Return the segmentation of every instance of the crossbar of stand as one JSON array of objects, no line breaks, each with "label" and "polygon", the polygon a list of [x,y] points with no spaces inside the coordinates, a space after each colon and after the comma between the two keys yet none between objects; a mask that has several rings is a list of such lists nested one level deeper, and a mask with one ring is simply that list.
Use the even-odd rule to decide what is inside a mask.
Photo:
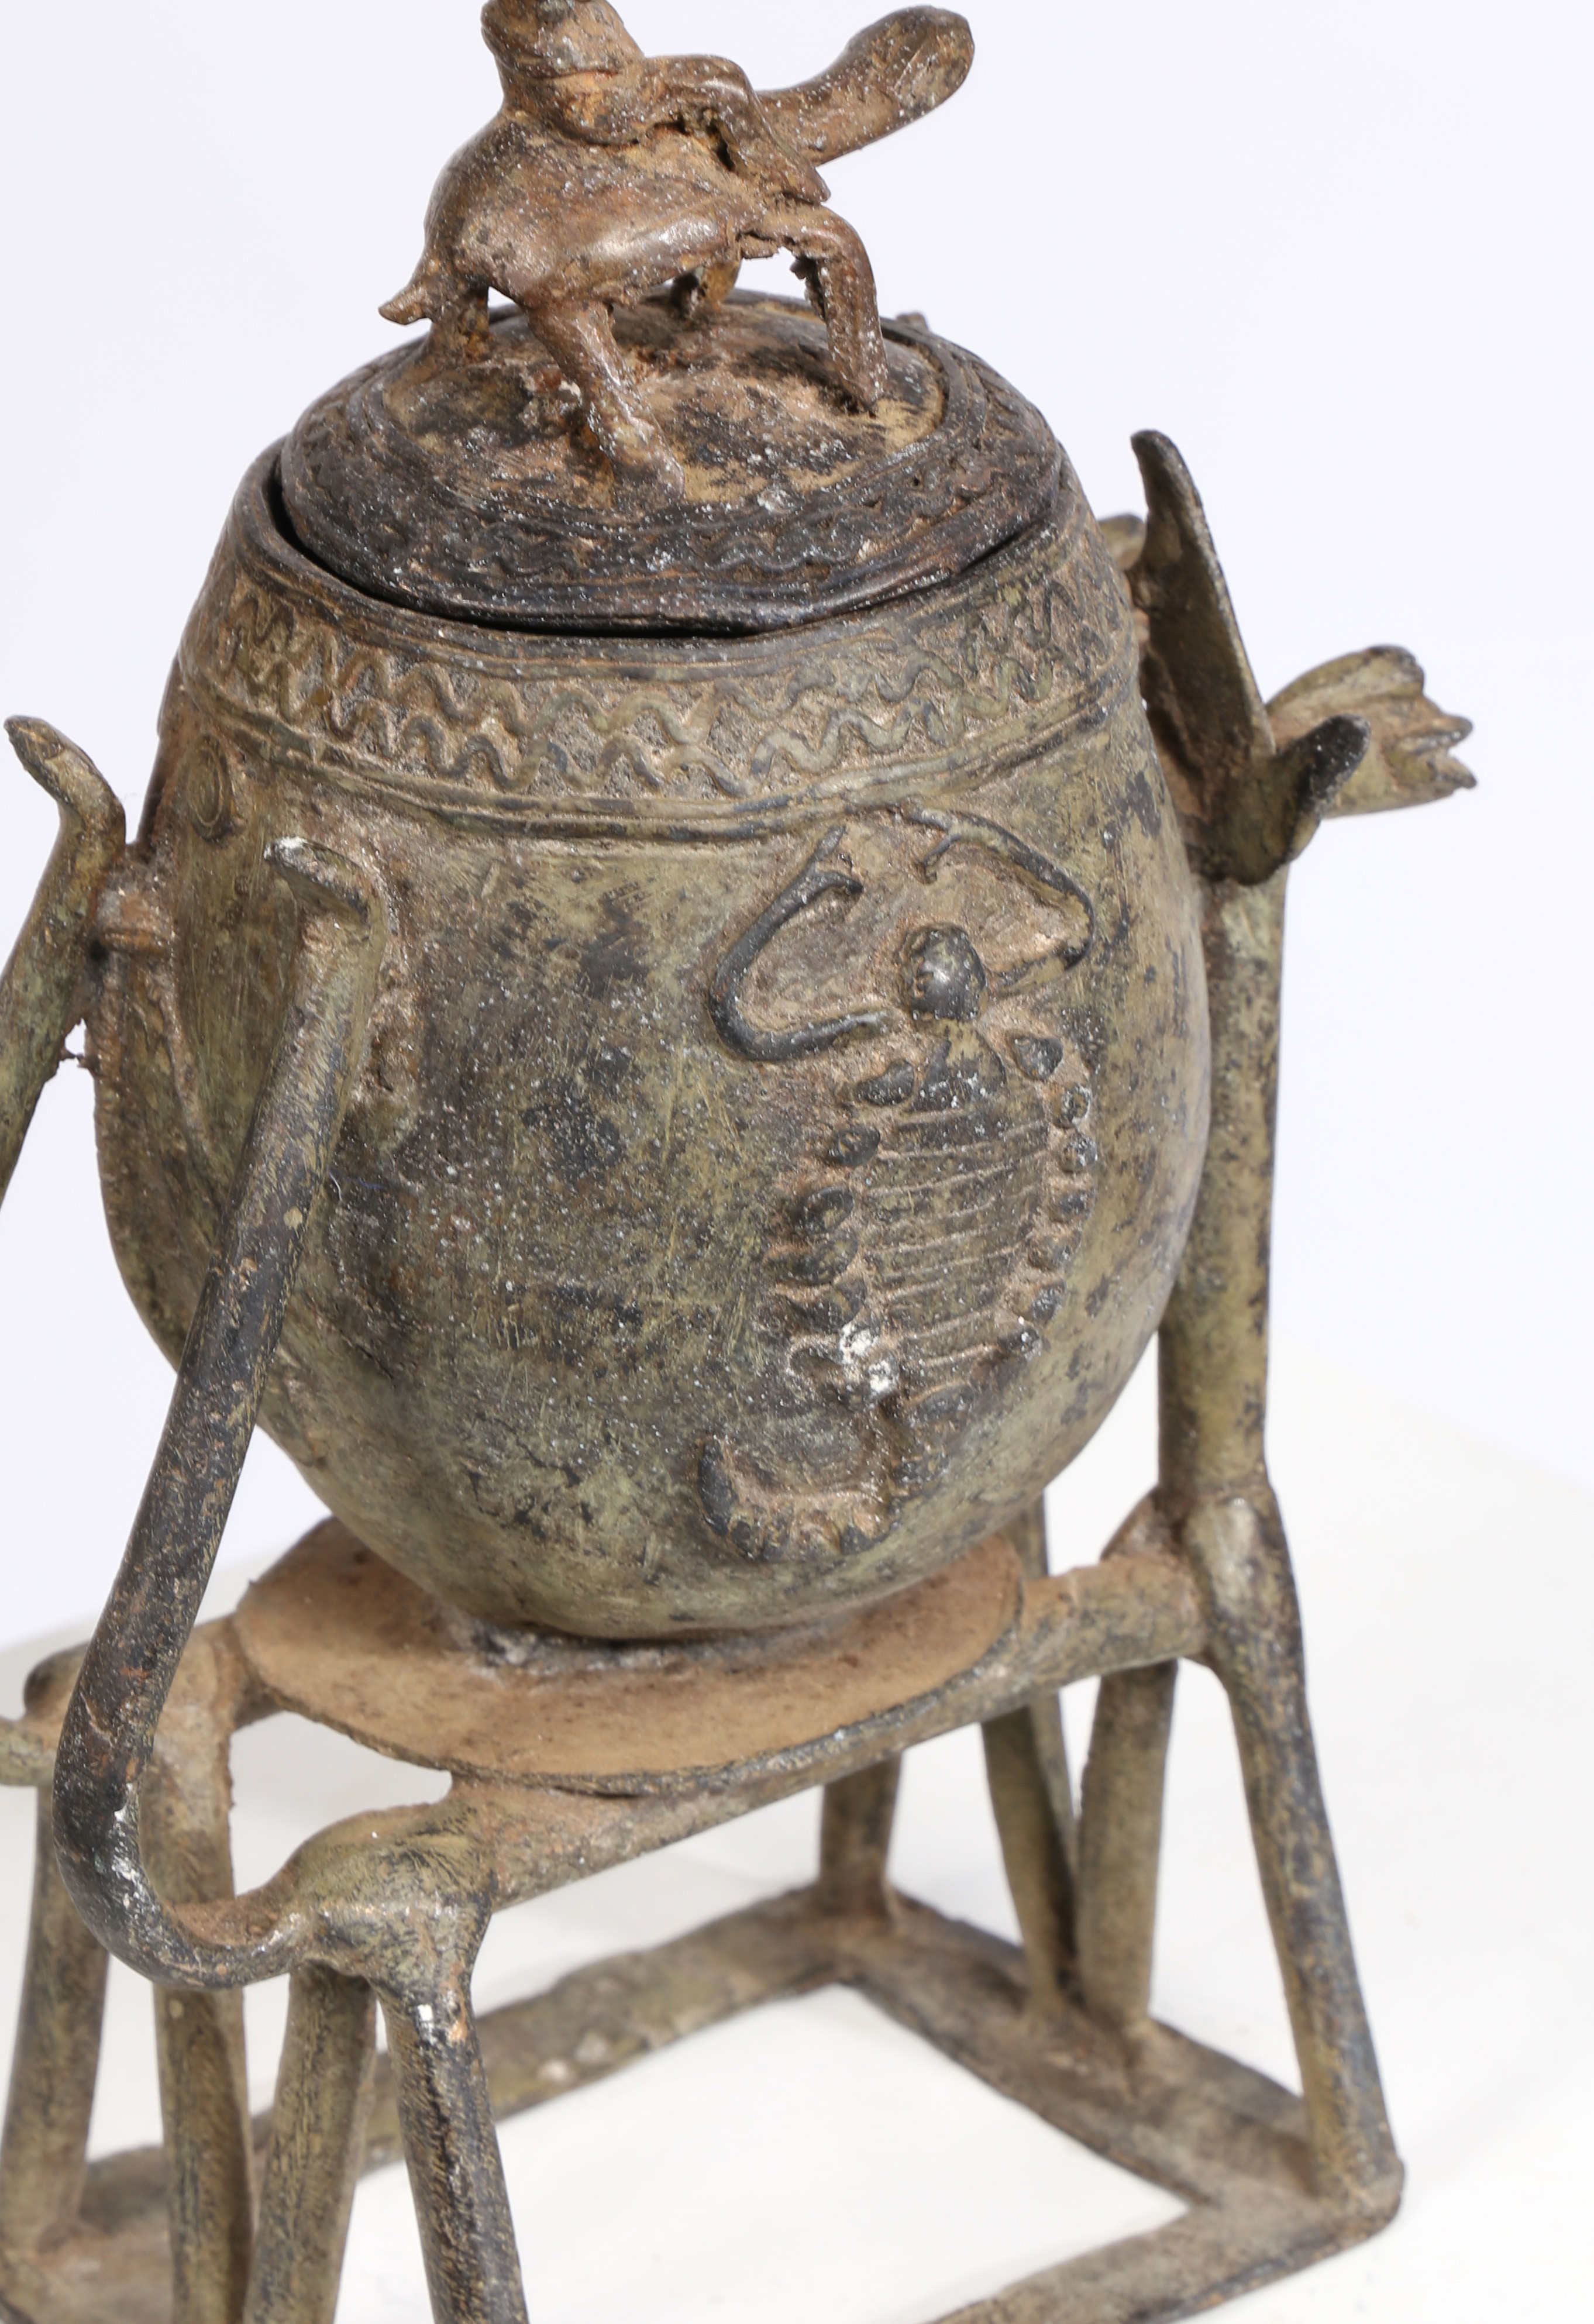
[{"label": "crossbar of stand", "polygon": [[[318,1940],[298,1960],[275,2120],[247,2122],[237,2077],[231,2136],[218,2136],[204,2061],[228,2056],[228,2029],[198,2021],[199,2073],[166,2087],[167,2146],[89,2164],[77,2210],[0,2247],[0,2308],[21,2324],[172,2324],[235,2312],[253,2324],[311,2324],[332,2317],[355,2175],[405,2155],[420,2206],[437,2314],[449,2324],[495,2324],[517,2313],[518,2281],[484,2282],[475,2249],[447,2245],[424,2192],[450,2142],[502,2190],[493,2121],[558,2097],[708,2024],[825,1984],[847,1984],[1046,2121],[1180,2196],[1192,2208],[1169,2227],[1072,2261],[965,2313],[964,2324],[1175,2317],[1371,2232],[1379,2210],[1314,2193],[1311,2135],[1304,2103],[1257,2074],[1147,2020],[1128,2030],[1091,2009],[1045,1899],[1072,1886],[1077,1849],[1045,1810],[1045,1714],[1061,1683],[1091,1672],[1155,1670],[1205,1649],[1204,1618],[1190,1572],[1143,1508],[1095,1568],[1047,1577],[1038,1522],[983,1544],[883,1628],[862,1616],[764,1652],[757,1686],[742,1649],[678,1646],[599,1674],[619,1693],[629,1766],[594,1766],[591,1656],[504,1674],[509,1695],[478,1720],[451,1794],[433,1808],[384,1812],[321,1834],[254,1897],[212,1898],[212,1930],[315,1923]],[[484,1688],[479,1658],[432,1604],[328,1524],[279,1563],[231,1619],[197,1631],[163,1720],[153,1782],[157,1823],[180,1852],[186,1814],[215,1834],[208,1809],[236,1727],[289,1707],[421,1764],[438,1764]],[[498,1909],[823,1781],[830,1786],[815,1885],[661,1947],[601,1964],[475,2024],[468,1998],[473,1942],[451,1942],[461,1893]],[[884,1877],[899,1749],[976,1720],[985,1726],[1001,1837],[1027,1940],[1017,1949],[895,1895]],[[480,2082],[481,2117],[413,2047],[373,2056],[371,1990],[390,2019],[448,2017]],[[75,1664],[63,1656],[35,1675],[26,1725],[46,1763]],[[60,1945],[32,1955],[23,2021],[47,2035],[65,2000]],[[343,1591],[349,1662],[298,1655],[292,1632],[321,1629],[327,1588]],[[38,2142],[27,2087],[14,2085],[0,2200]],[[257,2214],[253,2253],[232,2287],[209,2221]],[[430,1640],[426,1683],[374,1689],[374,1663],[412,1674],[420,1639]],[[76,2116],[86,2132],[95,2057],[78,2025]],[[59,1875],[48,1852],[38,1866],[43,1919],[59,1918]],[[744,1752],[728,1764],[711,1748],[716,1702]],[[696,1763],[670,1768],[667,1746],[686,1736]],[[481,1759],[494,1731],[516,1774]],[[819,1732],[843,1686],[852,1717]],[[278,1656],[292,1692],[271,1683]]]},{"label": "crossbar of stand", "polygon": [[[885,1925],[863,1925],[825,1914],[811,1889],[742,1912],[655,1950],[612,1958],[566,1978],[545,1993],[484,2016],[478,2028],[497,2121],[554,2100],[695,2034],[771,2002],[846,1983],[1048,2124],[1185,2199],[1193,2209],[1157,2232],[1079,2257],[959,2314],[957,2324],[1010,2324],[1037,2316],[1052,2324],[1175,2316],[1295,2269],[1369,2232],[1373,2224],[1311,2199],[1302,2103],[1263,2076],[1161,2027],[1128,2076],[1081,2012],[1067,2012],[1037,2038],[1019,1949],[897,1897]],[[32,2324],[166,2324],[172,2314],[165,2156],[152,2147],[90,2165],[79,2232],[12,2281],[5,2307]],[[379,2059],[361,2166],[367,2172],[403,2159],[392,2076]],[[269,2114],[255,2123],[256,2152],[263,2167],[272,2132]]]},{"label": "crossbar of stand", "polygon": [[[1159,1332],[1160,1481],[1092,1568],[1049,1576],[1037,1511],[889,1604],[786,1639],[498,1657],[331,1526],[318,1529],[233,1621],[193,1629],[362,1053],[386,930],[381,898],[357,866],[300,841],[275,851],[300,914],[293,994],[189,1339],[166,1431],[123,1569],[89,1648],[36,1673],[23,1720],[0,1723],[0,1780],[54,1790],[54,1840],[40,1847],[22,2029],[0,2153],[0,2310],[29,2324],[331,2324],[358,2170],[404,2153],[438,2324],[525,2324],[526,2304],[493,2121],[715,2019],[826,1982],[847,1982],[1043,2118],[1185,2199],[1181,2219],[1014,2286],[958,2324],[1150,2324],[1188,2314],[1375,2231],[1397,2205],[1401,2179],[1357,1975],[1307,1711],[1299,1604],[1265,1455],[1270,1231],[1285,880],[1323,816],[1442,798],[1464,776],[1443,753],[1462,729],[1427,704],[1410,659],[1385,652],[1324,666],[1267,706],[1257,690],[1194,484],[1166,438],[1138,437],[1149,523],[1117,527],[1117,551],[1143,626],[1142,693],[1179,791],[1182,832],[1199,888],[1212,1067],[1210,1138],[1184,1262]],[[1152,2021],[1148,2007],[1165,1766],[1177,1661],[1208,1662],[1230,1698],[1260,1877],[1301,2070],[1301,2099]],[[475,2023],[471,1969],[494,1912],[823,1783],[822,1858],[813,1887]],[[446,1800],[321,1831],[259,1891],[230,1895],[227,1747],[240,1725],[289,1709],[455,1776]],[[0,1188],[71,1015],[115,803],[57,736],[28,732],[69,826],[23,943],[0,978]],[[978,1722],[1022,1945],[1015,1950],[893,1895],[885,1877],[899,1754],[919,1740]],[[84,2167],[104,1964],[72,1904],[103,1942],[156,1982],[165,2151]],[[239,1988],[290,1974],[289,2027],[269,2135],[245,2110]],[[1086,1675],[1102,1679],[1077,1820],[1062,1745],[1056,1691]]]}]

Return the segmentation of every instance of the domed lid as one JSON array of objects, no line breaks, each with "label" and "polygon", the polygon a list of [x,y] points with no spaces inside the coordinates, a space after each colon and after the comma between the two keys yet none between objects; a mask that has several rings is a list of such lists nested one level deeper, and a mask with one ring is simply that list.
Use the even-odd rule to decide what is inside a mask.
[{"label": "domed lid", "polygon": [[[532,632],[744,632],[779,628],[854,609],[953,576],[1047,513],[1060,456],[1041,415],[985,367],[910,318],[880,328],[869,260],[854,231],[830,208],[815,164],[915,119],[959,86],[973,52],[963,19],[931,7],[902,10],[859,36],[826,74],[797,88],[759,95],[723,59],[646,59],[604,0],[491,0],[484,21],[505,88],[501,113],[447,164],[428,209],[426,245],[410,284],[382,310],[397,322],[430,319],[429,337],[368,365],[309,408],[281,453],[281,503],[301,549],[354,586],[418,611]],[[732,292],[741,261],[788,251],[813,305]],[[490,312],[493,290],[516,303]]]},{"label": "domed lid", "polygon": [[284,447],[280,469],[283,503],[301,548],[364,591],[424,612],[523,630],[744,632],[780,627],[862,606],[954,576],[1046,514],[1055,490],[1059,452],[1041,415],[978,361],[916,327],[886,327],[888,388],[871,412],[858,409],[833,383],[823,323],[792,301],[735,297],[705,321],[686,327],[664,300],[616,314],[615,339],[635,369],[655,425],[681,468],[682,484],[660,484],[646,468],[617,469],[582,426],[575,401],[516,315],[494,321],[488,354],[467,368],[438,367],[410,348],[371,364],[309,408]]}]

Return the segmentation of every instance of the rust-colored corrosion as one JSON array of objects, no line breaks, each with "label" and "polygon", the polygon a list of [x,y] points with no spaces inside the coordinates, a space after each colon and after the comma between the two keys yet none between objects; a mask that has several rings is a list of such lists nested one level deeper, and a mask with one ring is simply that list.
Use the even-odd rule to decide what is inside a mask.
[{"label": "rust-colored corrosion", "polygon": [[[246,478],[180,653],[138,840],[88,761],[39,721],[12,723],[18,753],[62,806],[62,836],[0,987],[0,1192],[69,1025],[88,1021],[108,1218],[132,1294],[180,1372],[124,1564],[90,1646],[35,1673],[23,1719],[0,1725],[0,1777],[45,1794],[22,2024],[0,2155],[0,2310],[27,2324],[331,2324],[359,2168],[404,2154],[438,2324],[521,2324],[526,2310],[493,2119],[776,1995],[849,1981],[1003,2091],[1186,2200],[1180,2221],[1016,2285],[961,2324],[1092,2324],[1180,2317],[1375,2230],[1401,2189],[1316,1767],[1290,1557],[1264,1461],[1273,1147],[1285,880],[1324,817],[1440,798],[1469,779],[1411,657],[1388,647],[1336,659],[1262,702],[1192,479],[1166,438],[1138,438],[1148,515],[1098,526],[1043,421],[1003,382],[915,323],[881,332],[862,246],[825,206],[815,164],[928,110],[968,69],[962,19],[914,7],[871,29],[817,82],[761,97],[722,60],[646,60],[603,0],[490,0],[504,108],[441,180],[418,274],[390,310],[433,336],[336,389]],[[1227,1690],[1304,2092],[1301,2101],[1148,2016],[1164,1772],[1177,1663],[1200,1658]],[[493,1913],[815,1784],[827,1787],[813,1886],[476,2024],[470,1975]],[[455,1776],[446,1800],[323,1831],[260,1889],[232,1894],[227,1750],[239,1726],[289,1710]],[[894,1893],[887,1863],[901,1753],[977,1722],[1022,1946],[959,1930]],[[1160,1480],[1092,1567],[1050,1575],[1037,1495],[1098,1425],[1154,1330],[1160,1335]],[[269,1425],[336,1512],[223,1623],[193,1628],[254,1425]],[[106,1950],[155,1987],[163,2152],[86,2163]],[[272,2118],[247,2116],[241,1989],[285,1972],[292,1996]],[[790,247],[822,314],[728,296],[741,256]],[[1076,1813],[1056,1696],[1086,1675],[1102,1683]]]},{"label": "rust-colored corrosion", "polygon": [[[1314,1766],[1288,1558],[1261,1457],[1283,880],[1303,822],[1343,804],[1325,779],[1303,787],[1295,736],[1257,720],[1246,778],[1264,825],[1221,862],[1226,811],[1192,780],[1207,678],[1138,568],[1138,530],[1113,528],[1138,606],[1160,731],[1201,863],[1214,1063],[1213,1122],[1189,1250],[1162,1331],[1162,1480],[1091,1569],[1048,1578],[1037,1510],[879,1616],[857,1611],[794,1633],[626,1646],[502,1629],[426,1599],[328,1526],[281,1563],[233,1621],[198,1632],[180,1665],[143,1789],[151,1864],[124,1895],[104,1895],[80,1861],[73,1882],[100,1935],[157,1978],[185,1983],[182,2070],[168,2074],[167,2153],[83,2166],[102,1970],[42,1853],[24,2025],[0,2168],[0,2293],[29,2324],[101,2324],[107,2263],[125,2324],[236,2312],[253,2324],[324,2324],[333,2312],[354,2175],[401,2152],[410,2159],[437,2314],[455,2324],[493,2324],[524,2313],[492,2124],[739,2009],[840,1978],[1048,2120],[1182,2195],[1191,2209],[1170,2227],[1073,2262],[963,2313],[958,2324],[1075,2324],[1121,2314],[1172,2319],[1357,2239],[1387,2218],[1400,2191]],[[1209,1661],[1233,1702],[1259,1860],[1302,2066],[1304,2101],[1156,2024],[1147,2015],[1164,1760],[1176,1661]],[[468,2006],[470,1965],[493,1911],[815,1783],[828,1786],[815,1887],[650,1953],[607,1964],[476,2025]],[[319,1835],[265,1889],[230,1898],[223,1831],[227,1738],[236,1725],[288,1706],[456,1775],[440,1805],[379,1814]],[[1016,1951],[897,1897],[885,1870],[900,1751],[968,1721],[982,1722],[998,1822],[1024,1940]],[[1334,664],[1330,717],[1359,719],[1382,761],[1387,806],[1454,787],[1442,753],[1455,731],[1392,654]],[[1230,659],[1221,685],[1249,677],[1195,495],[1171,446],[1142,443],[1151,500],[1175,511],[1163,557]],[[231,1997],[237,1985],[287,1969],[295,1982],[274,2124],[245,2125]],[[10,1779],[47,1784],[75,1667],[45,1665],[5,1742]],[[1103,1676],[1077,1829],[1055,1712],[1057,1687],[1088,1673]],[[361,974],[359,922],[320,973]],[[373,1996],[388,2016],[392,2063],[372,2061]],[[1344,696],[1350,668],[1373,669],[1370,696]],[[70,1827],[83,1779],[70,1772],[61,1802]]]},{"label": "rust-colored corrosion", "polygon": [[493,121],[447,163],[428,208],[425,250],[410,281],[382,311],[396,323],[431,319],[428,364],[458,373],[484,356],[490,291],[511,298],[532,323],[540,352],[575,392],[586,424],[615,466],[640,470],[668,491],[683,489],[680,464],[636,389],[614,337],[613,309],[669,286],[685,313],[723,300],[743,259],[790,251],[827,327],[834,377],[846,396],[872,410],[888,393],[887,367],[869,258],[854,230],[825,206],[826,189],[814,165],[899,128],[954,94],[972,61],[972,42],[963,19],[943,10],[910,7],[871,26],[815,81],[760,97],[736,66],[714,57],[645,58],[605,0],[489,0],[482,23],[502,79],[503,103]]},{"label": "rust-colored corrosion", "polygon": [[[279,851],[305,841],[344,858],[382,919],[382,946],[323,1184],[303,1221],[257,1414],[351,1533],[419,1585],[482,1619],[631,1641],[801,1626],[892,1597],[1017,1517],[1093,1432],[1156,1325],[1186,1232],[1204,1139],[1208,1054],[1196,889],[1138,689],[1135,623],[1108,545],[1046,423],[1013,388],[917,323],[893,327],[871,413],[838,387],[815,318],[788,301],[665,299],[647,268],[583,293],[613,304],[630,388],[677,444],[685,488],[594,452],[531,347],[557,306],[493,261],[522,312],[480,334],[451,326],[332,392],[245,478],[177,658],[143,829],[105,883],[80,964],[107,1219],[134,1301],[174,1362],[185,1348],[300,967]],[[534,152],[602,185],[562,222],[581,268],[610,266],[609,221],[684,160],[745,189],[770,138],[834,151],[947,95],[969,60],[961,19],[914,8],[865,33],[831,76],[761,107],[726,67],[640,60],[607,10],[545,5],[490,9],[508,109],[447,182],[530,233],[554,229],[517,172]]]},{"label": "rust-colored corrosion", "polygon": [[1009,1545],[997,1536],[882,1606],[841,1613],[808,1630],[625,1646],[475,1623],[426,1595],[330,1520],[251,1588],[234,1626],[253,1674],[274,1701],[342,1729],[373,1748],[409,1758],[424,1734],[428,1763],[457,1774],[627,1791],[788,1754],[942,1691],[1002,1648],[1018,1620],[1018,1573]]}]

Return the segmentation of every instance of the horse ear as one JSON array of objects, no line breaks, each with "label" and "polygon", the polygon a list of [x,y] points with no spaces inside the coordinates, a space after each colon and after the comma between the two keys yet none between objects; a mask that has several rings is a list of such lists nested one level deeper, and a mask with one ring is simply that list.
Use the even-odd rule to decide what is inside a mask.
[{"label": "horse ear", "polygon": [[643,54],[607,0],[489,0],[482,16],[484,39],[500,62],[532,74],[557,77],[578,71],[615,71]]}]

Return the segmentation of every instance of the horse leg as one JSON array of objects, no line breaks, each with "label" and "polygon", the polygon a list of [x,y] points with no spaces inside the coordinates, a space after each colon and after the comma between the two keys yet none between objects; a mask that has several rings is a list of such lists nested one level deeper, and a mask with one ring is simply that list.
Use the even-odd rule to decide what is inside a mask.
[{"label": "horse leg", "polygon": [[734,289],[740,271],[740,261],[702,265],[677,275],[671,286],[672,299],[677,311],[687,320],[705,319],[722,307]]},{"label": "horse leg", "polygon": [[434,310],[428,350],[444,359],[472,362],[484,360],[490,349],[489,298],[487,285],[465,283],[454,277]]},{"label": "horse leg", "polygon": [[610,313],[604,304],[558,301],[529,309],[534,329],[567,378],[580,392],[585,419],[603,450],[618,469],[647,472],[669,491],[678,493],[685,487],[682,472],[636,397],[633,385],[615,342]]},{"label": "horse leg", "polygon": [[861,238],[845,221],[825,209],[791,205],[769,217],[758,229],[795,254],[797,271],[806,285],[826,325],[834,366],[843,387],[863,408],[872,410],[887,392],[888,372],[871,268]]}]

